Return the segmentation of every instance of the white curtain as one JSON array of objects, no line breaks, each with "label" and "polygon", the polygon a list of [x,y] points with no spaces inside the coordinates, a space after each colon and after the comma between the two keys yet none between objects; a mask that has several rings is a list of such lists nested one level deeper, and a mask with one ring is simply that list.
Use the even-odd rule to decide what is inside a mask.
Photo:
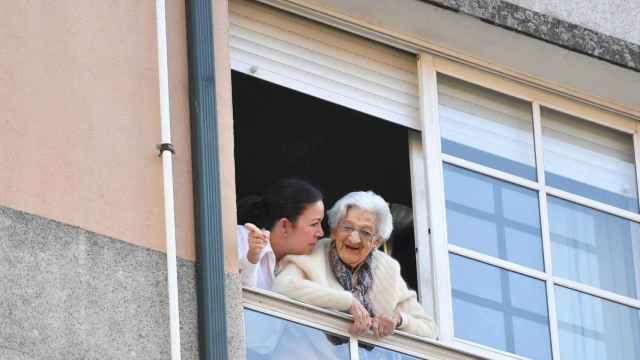
[{"label": "white curtain", "polygon": [[[640,228],[638,224],[607,214],[572,204],[566,201],[549,197],[549,213],[554,275],[566,278],[634,298],[640,297],[639,286],[640,273],[637,260],[640,256],[639,236]],[[605,359],[634,359],[640,349],[640,310],[632,308],[561,287],[556,287],[556,297],[562,359],[598,360]]]},{"label": "white curtain", "polygon": [[545,171],[578,182],[584,183],[620,196],[637,199],[637,190],[634,157],[633,139],[631,135],[549,109],[542,108],[541,112],[543,136],[544,158]]},{"label": "white curtain", "polygon": [[444,139],[468,146],[478,150],[533,167],[535,167],[532,124],[532,112],[530,103],[443,75],[438,75],[438,94],[441,135]]}]

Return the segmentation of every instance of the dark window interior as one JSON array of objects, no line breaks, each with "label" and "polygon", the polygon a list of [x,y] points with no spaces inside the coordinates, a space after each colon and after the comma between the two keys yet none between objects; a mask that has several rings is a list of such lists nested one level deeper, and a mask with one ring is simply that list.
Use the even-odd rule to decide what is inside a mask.
[{"label": "dark window interior", "polygon": [[342,195],[354,190],[373,190],[391,204],[394,215],[394,230],[388,251],[401,262],[403,275],[411,288],[416,288],[415,248],[414,244],[407,129],[380,119],[234,71],[232,75],[234,121],[236,195],[239,200],[247,195],[261,194],[268,185],[282,177],[297,177],[311,182],[323,192],[327,209]]}]

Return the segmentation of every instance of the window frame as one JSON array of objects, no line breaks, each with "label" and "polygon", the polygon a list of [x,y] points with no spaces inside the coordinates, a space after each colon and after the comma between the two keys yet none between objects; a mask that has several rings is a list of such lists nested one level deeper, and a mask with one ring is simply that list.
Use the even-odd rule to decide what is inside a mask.
[{"label": "window frame", "polygon": [[[456,53],[447,49],[396,34],[380,27],[374,27],[344,15],[286,0],[255,0],[268,5],[369,39],[417,55],[420,136],[409,133],[409,148],[415,237],[418,254],[416,259],[420,299],[429,312],[430,307],[440,330],[438,340],[426,340],[398,332],[384,339],[375,339],[370,336],[352,337],[346,331],[350,316],[299,303],[270,292],[249,288],[243,288],[243,307],[255,310],[350,338],[351,359],[358,359],[357,340],[416,356],[453,359],[485,358],[505,360],[523,357],[453,337],[453,315],[449,263],[448,256],[449,252],[469,257],[500,268],[513,271],[545,281],[548,308],[552,356],[559,359],[559,343],[554,286],[558,285],[640,310],[640,300],[630,298],[552,275],[547,196],[553,196],[640,223],[640,214],[625,210],[545,185],[540,112],[542,106],[632,135],[636,170],[636,185],[640,199],[640,118],[609,103],[555,84]],[[443,170],[443,161],[448,163],[537,191],[540,210],[544,271],[538,271],[449,244],[447,240]],[[437,91],[437,76],[438,72],[532,103],[535,161],[538,181],[531,181],[442,153],[441,149]],[[426,299],[432,299],[432,305],[425,304]],[[428,273],[431,279],[421,275]]]},{"label": "window frame", "polygon": [[242,291],[243,303],[243,308],[257,311],[272,316],[294,322],[298,324],[311,327],[326,332],[331,333],[349,338],[350,360],[358,360],[358,342],[361,341],[393,351],[420,358],[458,360],[481,359],[476,355],[442,343],[438,340],[426,339],[410,334],[398,331],[387,337],[378,339],[369,334],[358,336],[353,336],[348,333],[348,329],[351,323],[350,315],[329,310],[300,302],[272,292],[256,288],[244,287]]},{"label": "window frame", "polygon": [[[431,54],[419,54],[419,66],[421,99],[420,106],[431,111],[421,111],[423,129],[428,129],[432,132],[431,136],[423,136],[426,158],[431,152],[426,176],[430,185],[429,194],[430,213],[440,212],[430,217],[432,243],[434,247],[434,254],[438,317],[442,342],[494,359],[516,359],[521,357],[458,338],[453,335],[453,311],[450,280],[449,253],[460,255],[487,264],[534,278],[545,282],[549,321],[552,359],[560,359],[555,290],[555,286],[560,286],[615,303],[631,307],[640,310],[640,299],[636,299],[553,275],[547,197],[551,196],[635,222],[640,224],[640,213],[636,213],[546,185],[544,170],[541,106],[600,125],[632,135],[636,175],[636,188],[640,190],[640,141],[638,121],[588,104],[582,104],[565,96],[526,86],[485,70],[465,66]],[[448,243],[443,173],[442,167],[444,163],[453,165],[537,192],[540,212],[544,270],[540,271],[486,255]],[[533,134],[537,181],[528,180],[505,172],[442,153],[440,143],[437,82],[437,73],[446,75],[529,102],[532,108]]]}]

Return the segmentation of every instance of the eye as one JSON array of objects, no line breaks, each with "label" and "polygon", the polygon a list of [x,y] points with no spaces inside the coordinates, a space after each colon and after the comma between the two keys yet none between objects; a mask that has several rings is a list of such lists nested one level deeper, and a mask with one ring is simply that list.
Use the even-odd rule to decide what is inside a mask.
[{"label": "eye", "polygon": [[361,234],[362,234],[364,238],[371,238],[373,237],[373,233],[366,230],[361,230]]}]

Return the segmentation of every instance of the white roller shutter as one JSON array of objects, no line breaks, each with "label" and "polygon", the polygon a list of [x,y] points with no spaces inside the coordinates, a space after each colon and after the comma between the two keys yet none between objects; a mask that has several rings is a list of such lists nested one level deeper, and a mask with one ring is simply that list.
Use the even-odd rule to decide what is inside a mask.
[{"label": "white roller shutter", "polygon": [[411,128],[419,130],[417,64],[415,56],[336,29],[250,1],[239,0],[230,2],[230,33],[231,65],[234,70],[271,82],[350,108]]}]

